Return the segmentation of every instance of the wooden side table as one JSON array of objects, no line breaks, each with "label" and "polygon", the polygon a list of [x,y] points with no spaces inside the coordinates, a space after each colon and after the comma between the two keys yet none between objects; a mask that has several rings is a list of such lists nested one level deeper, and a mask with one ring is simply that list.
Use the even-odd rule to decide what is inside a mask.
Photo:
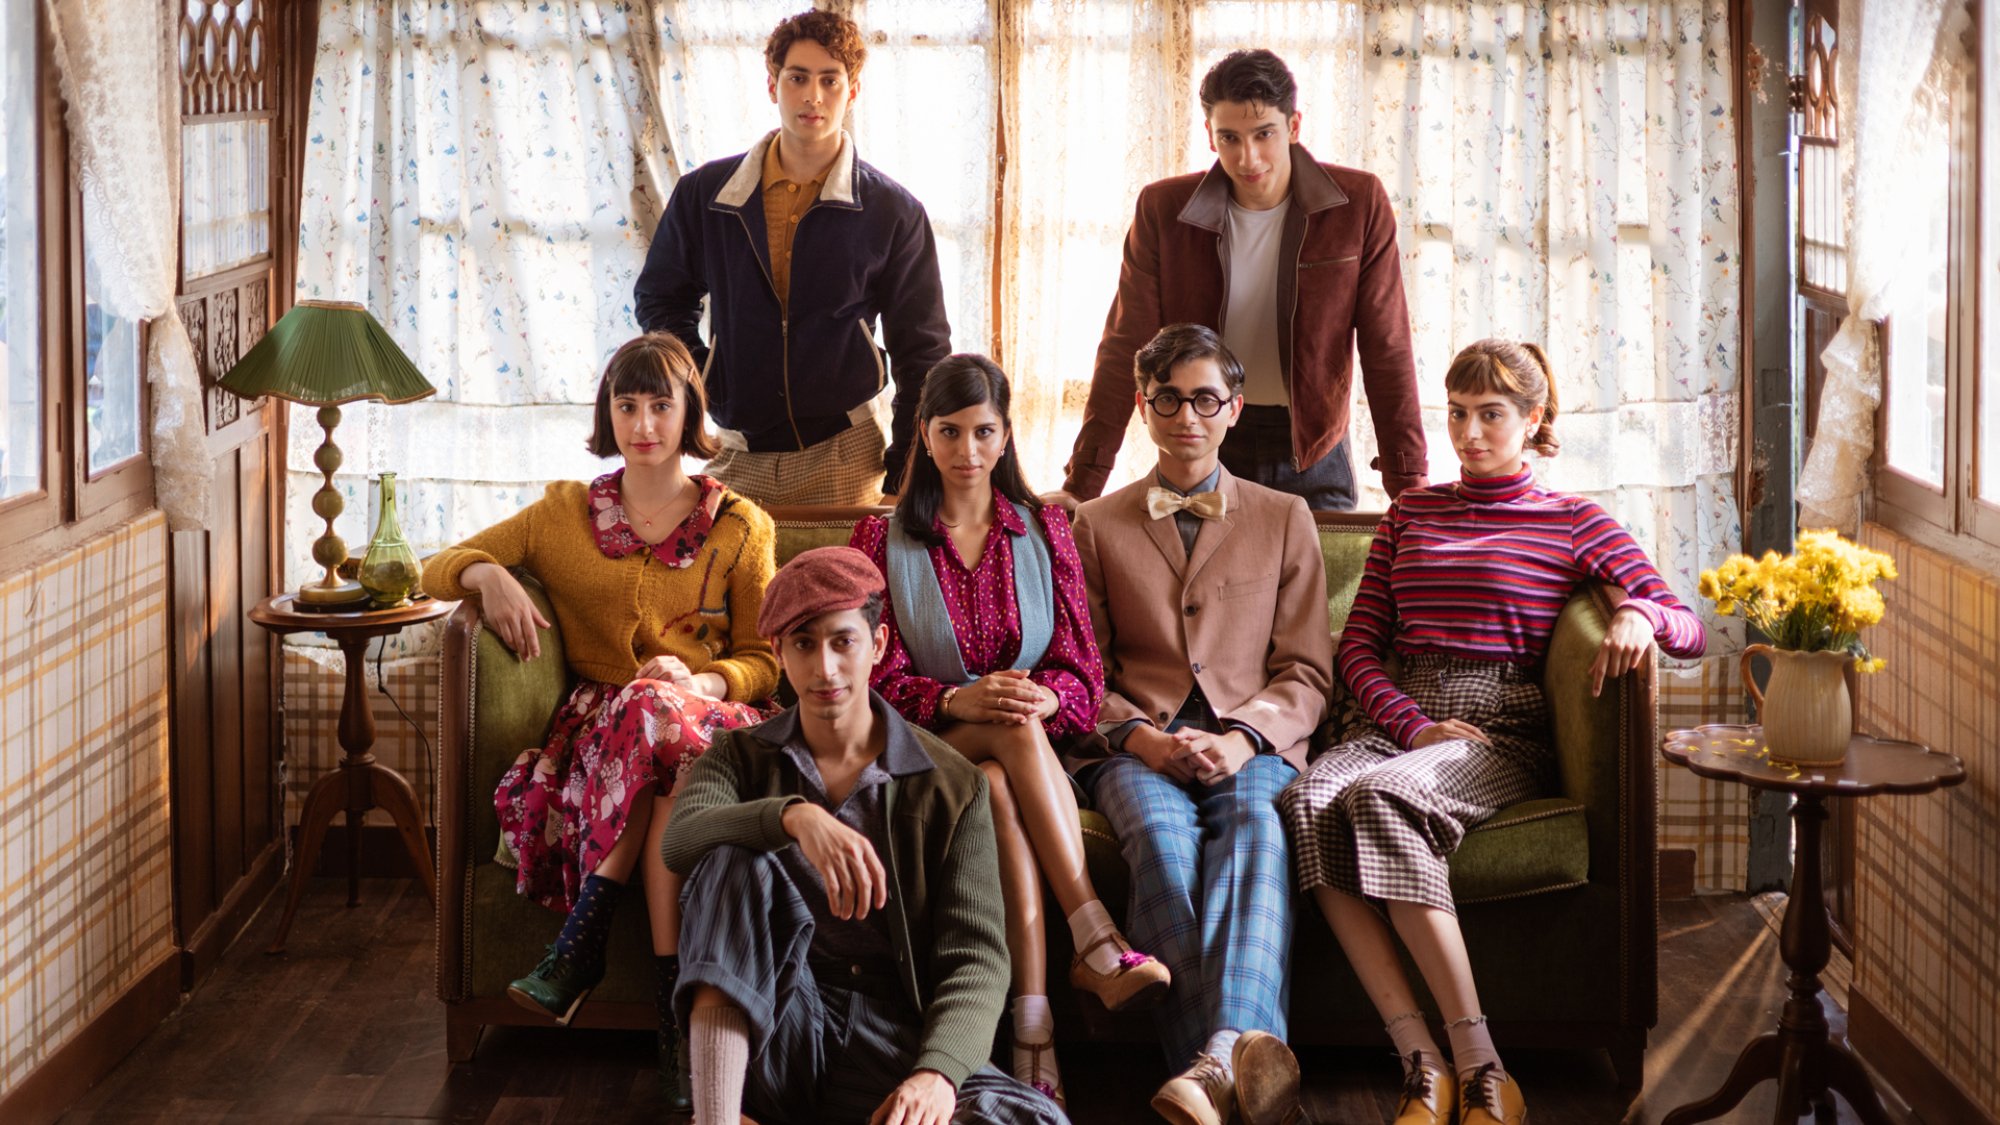
[{"label": "wooden side table", "polygon": [[267,953],[282,953],[305,885],[316,863],[329,825],[338,811],[346,812],[348,855],[349,907],[358,905],[359,830],[366,811],[380,806],[392,815],[399,836],[434,906],[436,902],[436,877],[421,810],[412,786],[401,774],[376,761],[371,751],[376,729],[364,686],[365,649],[370,639],[394,635],[406,627],[443,617],[458,604],[427,599],[393,609],[333,613],[301,611],[294,606],[292,593],[266,598],[247,613],[253,622],[280,636],[300,632],[323,632],[335,640],[344,655],[345,671],[342,705],[337,731],[343,754],[338,770],[319,779],[309,792],[301,813],[300,838],[285,909]]},{"label": "wooden side table", "polygon": [[1794,794],[1795,853],[1794,877],[1780,938],[1790,992],[1776,1031],[1760,1035],[1743,1049],[1726,1081],[1713,1095],[1669,1112],[1662,1125],[1686,1125],[1727,1115],[1756,1084],[1771,1078],[1779,1084],[1776,1122],[1792,1123],[1809,1110],[1820,1125],[1837,1121],[1833,1092],[1841,1094],[1868,1125],[1891,1125],[1871,1080],[1849,1048],[1833,1038],[1821,1004],[1820,974],[1830,957],[1831,939],[1821,877],[1821,826],[1827,817],[1826,797],[1860,797],[1883,793],[1923,793],[1965,781],[1961,759],[1914,743],[1853,736],[1844,762],[1833,767],[1793,766],[1771,760],[1760,726],[1707,725],[1666,735],[1663,756],[1701,776]]}]

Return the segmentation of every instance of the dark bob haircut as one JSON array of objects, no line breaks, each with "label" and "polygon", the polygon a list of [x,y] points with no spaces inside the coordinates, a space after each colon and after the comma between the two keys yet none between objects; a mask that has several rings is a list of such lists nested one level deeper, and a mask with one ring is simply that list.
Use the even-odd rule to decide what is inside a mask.
[{"label": "dark bob haircut", "polygon": [[682,397],[685,407],[679,452],[706,460],[720,453],[720,446],[706,428],[706,396],[699,373],[685,345],[671,333],[655,332],[641,335],[623,344],[610,358],[597,390],[593,429],[586,446],[593,455],[606,458],[619,455],[611,415],[612,400],[619,395],[643,394],[666,398]]},{"label": "dark bob haircut", "polygon": [[1173,370],[1183,363],[1204,358],[1213,358],[1223,378],[1225,387],[1231,397],[1241,394],[1246,375],[1241,364],[1213,329],[1203,325],[1184,323],[1164,327],[1135,354],[1134,367],[1139,390],[1143,393],[1153,384],[1170,380]]},{"label": "dark bob haircut", "polygon": [[1199,99],[1206,118],[1220,102],[1235,102],[1275,107],[1288,119],[1297,109],[1297,84],[1288,67],[1277,55],[1266,49],[1232,51],[1213,66],[1204,77],[1199,88]]},{"label": "dark bob haircut", "polygon": [[[1011,390],[1007,376],[991,359],[979,354],[956,353],[938,362],[926,376],[917,409],[916,427],[921,437],[932,419],[981,405],[990,405],[1008,430],[1005,447],[991,474],[991,482],[1005,499],[1027,506],[1032,511],[1042,507],[1023,476],[1012,428],[1010,409]],[[907,457],[894,517],[910,537],[932,547],[946,541],[933,527],[943,492],[942,475],[924,444]]]}]

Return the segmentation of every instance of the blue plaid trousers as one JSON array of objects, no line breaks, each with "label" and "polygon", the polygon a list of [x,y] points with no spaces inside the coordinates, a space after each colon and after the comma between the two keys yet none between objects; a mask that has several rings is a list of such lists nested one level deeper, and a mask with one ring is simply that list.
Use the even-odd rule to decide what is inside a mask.
[{"label": "blue plaid trousers", "polygon": [[1156,1018],[1168,1065],[1176,1072],[1189,1065],[1214,1032],[1259,1030],[1286,1038],[1293,900],[1289,847],[1275,797],[1298,773],[1286,760],[1274,754],[1258,754],[1232,777],[1216,785],[1184,784],[1155,772],[1133,754],[1119,754],[1092,766],[1081,779],[1095,806],[1112,824],[1133,877],[1125,932],[1134,947],[1158,957],[1173,973],[1173,985]]}]

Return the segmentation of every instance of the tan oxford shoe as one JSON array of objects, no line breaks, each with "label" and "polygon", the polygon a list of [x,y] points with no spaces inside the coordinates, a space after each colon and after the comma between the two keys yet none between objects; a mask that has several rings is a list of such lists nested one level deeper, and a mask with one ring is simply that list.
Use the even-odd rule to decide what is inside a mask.
[{"label": "tan oxford shoe", "polygon": [[1207,1054],[1198,1055],[1192,1066],[1163,1085],[1151,1100],[1151,1108],[1172,1125],[1223,1125],[1230,1120],[1230,1112],[1234,1105],[1233,1083],[1220,1062]]},{"label": "tan oxford shoe", "polygon": [[1459,1092],[1459,1125],[1525,1125],[1527,1113],[1523,1096],[1515,1080],[1490,1063],[1483,1065],[1468,1078],[1461,1081]]},{"label": "tan oxford shoe", "polygon": [[1455,1077],[1441,1064],[1425,1064],[1421,1051],[1412,1053],[1393,1125],[1456,1125],[1457,1087]]}]

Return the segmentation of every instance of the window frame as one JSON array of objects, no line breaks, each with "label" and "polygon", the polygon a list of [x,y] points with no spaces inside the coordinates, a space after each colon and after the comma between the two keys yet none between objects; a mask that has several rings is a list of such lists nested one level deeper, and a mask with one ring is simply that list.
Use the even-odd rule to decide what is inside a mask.
[{"label": "window frame", "polygon": [[70,172],[67,156],[68,141],[45,7],[35,5],[36,166],[39,206],[37,233],[41,333],[38,366],[42,415],[42,488],[0,502],[0,576],[14,573],[37,559],[69,549],[154,506],[150,429],[152,398],[143,365],[151,322],[140,323],[140,454],[96,474],[89,473],[87,441],[82,207],[80,186]]},{"label": "window frame", "polygon": [[1883,391],[1875,416],[1876,437],[1866,518],[1929,548],[1993,574],[2000,572],[2000,496],[1980,497],[1978,487],[1979,448],[1983,438],[2000,457],[2000,433],[1981,435],[1978,423],[1982,310],[1989,302],[2000,308],[2000,293],[1987,293],[1980,272],[1981,254],[1988,251],[1985,226],[2000,220],[1981,216],[1980,202],[2000,155],[1985,143],[1984,112],[2000,112],[2000,76],[1990,73],[1997,64],[1989,39],[2000,37],[2000,0],[1982,0],[1977,4],[1967,66],[1951,96],[1951,181],[1948,194],[1944,480],[1936,487],[1888,464],[1886,451],[1892,406],[1889,382],[1898,375],[1889,365],[1887,340],[1896,326],[1880,321]]}]

